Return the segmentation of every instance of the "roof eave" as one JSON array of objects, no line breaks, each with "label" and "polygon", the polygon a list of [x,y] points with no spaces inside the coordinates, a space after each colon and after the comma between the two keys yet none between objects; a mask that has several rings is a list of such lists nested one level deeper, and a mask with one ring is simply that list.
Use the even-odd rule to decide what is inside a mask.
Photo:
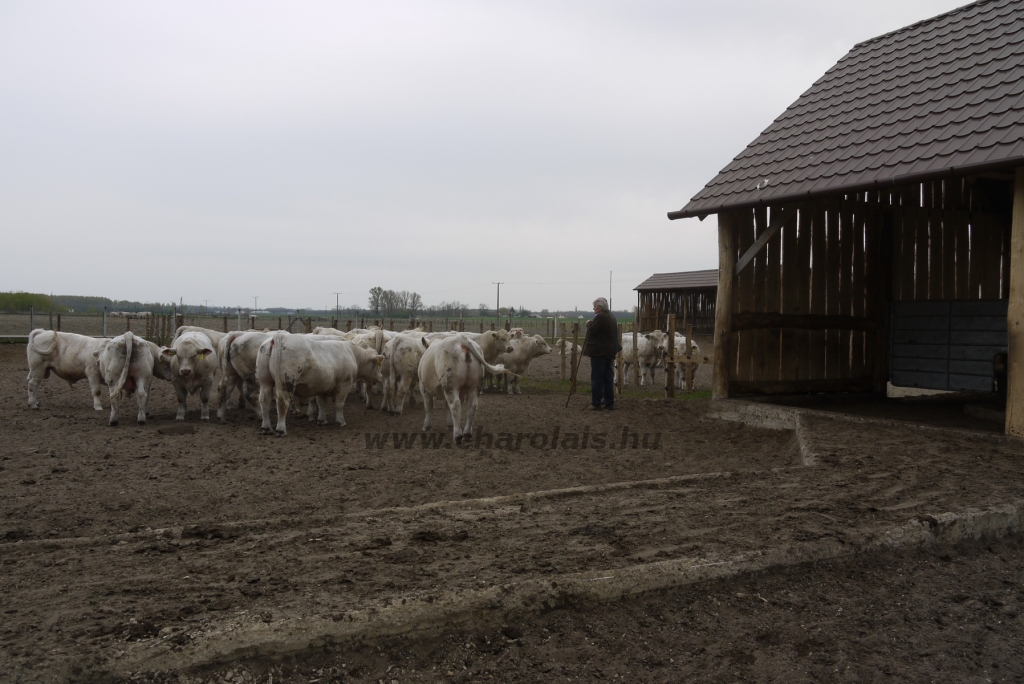
[{"label": "roof eave", "polygon": [[715,207],[703,205],[693,209],[688,208],[695,203],[691,201],[685,208],[666,214],[670,220],[698,217],[702,220],[708,215],[728,211],[755,208],[761,206],[776,206],[787,203],[841,194],[846,194],[933,180],[938,178],[976,174],[1024,165],[1024,155],[1011,158],[968,165],[956,166],[915,174],[906,174],[854,185],[811,190],[803,193],[783,194],[766,199],[750,200],[733,203],[725,203]]}]

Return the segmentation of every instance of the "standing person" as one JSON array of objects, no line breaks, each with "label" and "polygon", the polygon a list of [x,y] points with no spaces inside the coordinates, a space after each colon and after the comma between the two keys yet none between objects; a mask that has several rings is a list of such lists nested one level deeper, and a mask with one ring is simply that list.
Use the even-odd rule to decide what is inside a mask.
[{"label": "standing person", "polygon": [[598,298],[593,303],[594,319],[588,323],[582,353],[590,358],[592,397],[591,410],[600,410],[603,402],[604,409],[610,410],[614,409],[614,364],[616,355],[622,347],[619,339],[616,320],[608,310],[608,301],[604,298]]}]

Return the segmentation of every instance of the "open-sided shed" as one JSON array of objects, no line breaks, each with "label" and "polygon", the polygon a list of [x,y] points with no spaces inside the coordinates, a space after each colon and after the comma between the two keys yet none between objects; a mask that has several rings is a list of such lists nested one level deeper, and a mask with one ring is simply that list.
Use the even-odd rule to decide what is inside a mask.
[{"label": "open-sided shed", "polygon": [[635,288],[638,293],[638,307],[637,320],[641,330],[665,329],[668,314],[675,314],[677,322],[681,327],[684,321],[693,326],[694,334],[710,334],[714,331],[715,308],[718,285],[718,269],[654,274]]},{"label": "open-sided shed", "polygon": [[996,356],[1008,353],[1007,432],[1024,436],[1024,277],[1024,1],[983,0],[859,44],[829,70],[681,210],[669,213],[670,219],[718,214],[720,271],[716,316],[714,397],[723,398],[734,394],[833,391],[885,391],[886,383],[945,389],[994,390]]}]

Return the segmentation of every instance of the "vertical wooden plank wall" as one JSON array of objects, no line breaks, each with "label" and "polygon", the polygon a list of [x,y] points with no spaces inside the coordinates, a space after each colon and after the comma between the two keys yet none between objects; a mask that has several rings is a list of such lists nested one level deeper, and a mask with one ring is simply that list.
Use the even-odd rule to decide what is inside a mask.
[{"label": "vertical wooden plank wall", "polygon": [[[819,202],[814,204],[809,211],[811,222],[811,280],[809,313],[823,316],[826,312],[826,285],[828,270],[827,266],[825,209],[824,204]],[[809,379],[816,380],[826,379],[826,330],[813,330],[808,333],[808,353]]]},{"label": "vertical wooden plank wall", "polygon": [[[730,379],[743,380],[751,380],[752,356],[756,348],[751,331],[744,331],[735,335],[732,344],[736,355],[734,364],[730,364],[732,371]],[[743,312],[752,311],[755,292],[755,270],[753,263],[736,276],[736,280],[732,308],[733,312]],[[753,217],[750,211],[741,211],[731,217],[732,228],[736,236],[737,255],[743,255],[755,240],[755,227]]]}]

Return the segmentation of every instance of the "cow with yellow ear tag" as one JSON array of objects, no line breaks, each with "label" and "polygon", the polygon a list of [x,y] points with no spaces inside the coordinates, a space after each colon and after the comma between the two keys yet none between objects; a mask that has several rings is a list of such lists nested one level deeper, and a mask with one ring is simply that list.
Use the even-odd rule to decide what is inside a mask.
[{"label": "cow with yellow ear tag", "polygon": [[186,420],[186,400],[189,395],[199,392],[201,403],[200,420],[209,420],[209,401],[218,365],[213,343],[204,332],[188,331],[175,338],[171,347],[162,348],[162,354],[171,358],[171,366],[172,382],[178,401],[176,420]]}]

